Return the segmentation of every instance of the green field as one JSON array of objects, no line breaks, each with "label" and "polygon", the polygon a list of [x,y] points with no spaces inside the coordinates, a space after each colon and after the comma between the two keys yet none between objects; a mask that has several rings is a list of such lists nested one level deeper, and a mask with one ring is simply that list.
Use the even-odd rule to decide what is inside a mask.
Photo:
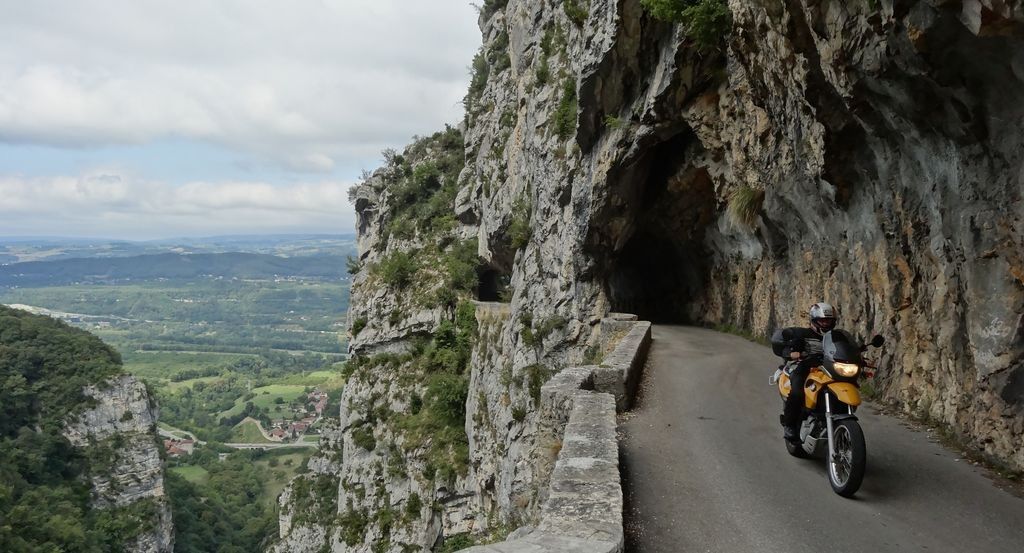
[{"label": "green field", "polygon": [[209,474],[207,470],[202,467],[193,465],[185,465],[181,466],[171,467],[169,470],[181,476],[191,483],[198,484],[203,484],[208,480]]},{"label": "green field", "polygon": [[247,420],[240,423],[234,427],[231,438],[231,442],[236,443],[270,443],[270,440],[267,440],[260,431],[255,421]]},{"label": "green field", "polygon": [[149,350],[249,353],[261,349],[300,352],[309,351],[342,354],[345,350],[339,332],[344,323],[348,300],[348,283],[329,281],[263,281],[198,279],[191,281],[166,281],[105,285],[76,285],[30,288],[0,288],[0,303],[24,304],[75,315],[76,325],[95,332],[122,352],[133,352],[140,349]]},{"label": "green field", "polygon": [[309,386],[314,386],[324,390],[332,390],[341,388],[344,384],[345,380],[341,370],[343,363],[334,363],[331,370],[318,370],[300,374],[294,374],[275,379],[275,383],[279,384]]},{"label": "green field", "polygon": [[201,352],[129,351],[122,350],[122,358],[126,371],[143,378],[150,379],[169,379],[174,375],[186,369],[202,369],[214,367],[223,367],[243,358],[254,358],[256,354],[215,353]]},{"label": "green field", "polygon": [[163,384],[167,389],[173,392],[177,392],[186,388],[191,388],[198,383],[209,383],[217,380],[221,377],[215,376],[208,377],[203,377],[186,380],[178,382],[167,382]]},{"label": "green field", "polygon": [[295,476],[304,471],[310,452],[288,453],[277,451],[268,453],[266,457],[256,462],[255,464],[269,471],[272,476],[264,482],[264,493],[262,499],[275,505],[278,497],[288,482]]},{"label": "green field", "polygon": [[[306,387],[301,385],[288,385],[275,384],[256,388],[250,392],[256,396],[249,400],[253,402],[256,407],[267,409],[273,412],[276,405],[286,405],[300,396],[304,393]],[[239,414],[243,411],[246,402],[244,396],[238,398],[232,408],[220,413],[218,417],[228,417]],[[279,404],[274,401],[279,397],[283,399],[283,404]]]}]

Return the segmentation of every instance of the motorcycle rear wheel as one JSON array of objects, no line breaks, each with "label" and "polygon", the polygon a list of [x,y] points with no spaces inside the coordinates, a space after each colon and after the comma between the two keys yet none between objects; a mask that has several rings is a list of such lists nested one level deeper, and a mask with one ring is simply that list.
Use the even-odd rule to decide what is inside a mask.
[{"label": "motorcycle rear wheel", "polygon": [[834,453],[833,457],[827,460],[828,476],[830,484],[834,492],[844,497],[852,497],[857,491],[861,485],[866,467],[866,447],[863,433],[857,421],[848,419],[839,421],[835,424],[833,431],[833,445]]}]

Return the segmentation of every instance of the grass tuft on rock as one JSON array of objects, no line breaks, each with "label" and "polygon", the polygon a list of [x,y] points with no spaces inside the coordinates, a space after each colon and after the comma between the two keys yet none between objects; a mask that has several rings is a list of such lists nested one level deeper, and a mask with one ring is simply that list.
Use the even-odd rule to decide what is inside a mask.
[{"label": "grass tuft on rock", "polygon": [[756,189],[746,185],[741,185],[730,197],[727,209],[728,216],[733,223],[741,227],[749,229],[755,228],[762,208],[765,195],[764,190]]}]

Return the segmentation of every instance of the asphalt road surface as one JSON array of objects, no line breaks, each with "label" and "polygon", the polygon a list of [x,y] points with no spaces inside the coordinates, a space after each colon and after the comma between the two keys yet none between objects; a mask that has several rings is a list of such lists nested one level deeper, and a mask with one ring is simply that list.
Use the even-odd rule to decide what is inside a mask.
[{"label": "asphalt road surface", "polygon": [[642,553],[737,552],[1024,552],[1024,500],[1001,489],[978,468],[936,443],[927,432],[914,430],[896,418],[878,414],[868,405],[858,412],[867,443],[868,465],[863,484],[855,499],[845,499],[831,492],[823,459],[797,459],[786,453],[778,420],[782,400],[767,381],[778,362],[769,349],[734,336],[697,328],[657,326],[638,406],[622,422],[626,510],[627,551]]}]

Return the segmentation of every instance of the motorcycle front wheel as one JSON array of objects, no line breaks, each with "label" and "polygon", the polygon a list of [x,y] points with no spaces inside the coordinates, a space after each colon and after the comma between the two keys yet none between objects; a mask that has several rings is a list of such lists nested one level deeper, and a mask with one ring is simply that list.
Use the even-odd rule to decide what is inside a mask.
[{"label": "motorcycle front wheel", "polygon": [[863,433],[857,421],[848,419],[837,422],[833,430],[833,456],[828,461],[828,473],[829,481],[834,492],[844,497],[852,497],[859,488],[862,482],[866,466],[866,447]]}]

